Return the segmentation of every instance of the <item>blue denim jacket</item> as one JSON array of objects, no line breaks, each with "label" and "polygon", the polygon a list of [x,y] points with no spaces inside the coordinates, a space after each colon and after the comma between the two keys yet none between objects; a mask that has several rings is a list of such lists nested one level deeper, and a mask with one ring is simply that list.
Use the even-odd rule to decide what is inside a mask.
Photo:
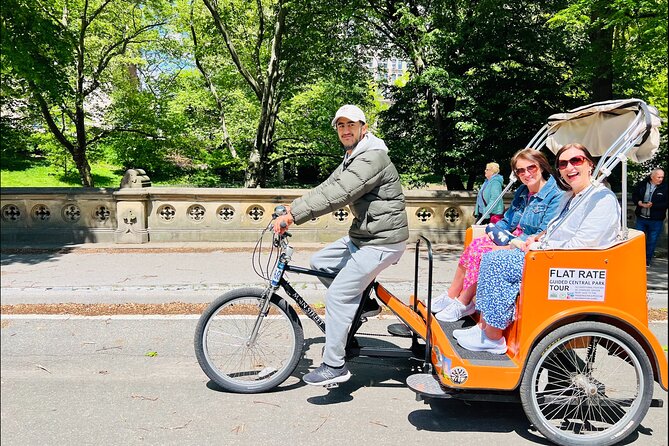
[{"label": "blue denim jacket", "polygon": [[519,238],[524,241],[530,236],[545,230],[550,220],[556,216],[558,210],[558,206],[563,193],[558,187],[555,179],[551,176],[539,192],[533,195],[528,202],[527,198],[529,194],[529,190],[524,184],[519,187],[515,193],[511,204],[505,213],[503,219],[496,223],[497,228],[513,232],[519,225],[524,233]]}]

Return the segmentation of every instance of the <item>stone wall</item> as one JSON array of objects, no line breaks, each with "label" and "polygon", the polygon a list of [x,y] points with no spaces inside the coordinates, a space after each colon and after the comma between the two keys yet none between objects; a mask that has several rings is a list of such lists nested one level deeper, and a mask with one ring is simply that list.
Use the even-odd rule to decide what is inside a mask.
[{"label": "stone wall", "polygon": [[[0,194],[0,206],[2,213],[1,242],[6,246],[28,246],[44,244],[111,243],[121,244],[179,242],[254,242],[270,222],[273,209],[277,204],[287,204],[307,190],[277,189],[235,189],[150,187],[145,184],[117,189],[51,188],[2,188]],[[423,235],[435,243],[463,243],[465,229],[474,222],[472,214],[476,196],[476,192],[435,190],[407,190],[406,194],[411,242]],[[329,242],[347,233],[352,217],[347,206],[302,225],[292,227],[293,240],[297,242]],[[666,234],[658,247],[661,251],[666,245]],[[633,225],[633,207],[629,208],[630,225]],[[510,195],[504,198],[507,206],[511,199]]]},{"label": "stone wall", "polygon": [[[274,207],[279,204],[287,204],[307,190],[277,189],[221,189],[215,188],[130,187],[118,189],[47,188],[2,188],[0,197],[2,214],[2,244],[22,244],[103,242],[121,244],[155,242],[245,242],[256,241],[261,231],[269,224]],[[412,241],[423,235],[438,243],[462,243],[465,228],[474,222],[472,215],[476,193],[463,191],[453,192],[437,190],[433,191],[406,191]],[[352,217],[347,206],[302,225],[291,228],[294,242],[329,242],[347,233]]]},{"label": "stone wall", "polygon": [[117,227],[117,205],[114,195],[114,190],[106,189],[62,188],[2,188],[0,192],[0,207],[2,214],[1,240],[3,245],[35,245],[49,243],[59,244],[66,243],[105,242],[114,241]]}]

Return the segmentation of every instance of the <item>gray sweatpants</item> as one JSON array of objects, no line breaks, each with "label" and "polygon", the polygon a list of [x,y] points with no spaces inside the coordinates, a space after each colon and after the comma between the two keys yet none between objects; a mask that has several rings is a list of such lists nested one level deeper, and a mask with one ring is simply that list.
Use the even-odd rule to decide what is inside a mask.
[{"label": "gray sweatpants", "polygon": [[348,334],[362,297],[362,293],[380,272],[400,259],[406,247],[406,243],[378,246],[365,246],[358,249],[346,236],[326,246],[311,257],[311,268],[328,272],[339,273],[335,279],[320,278],[321,282],[328,288],[326,295],[326,339],[323,360],[328,365],[337,367],[343,365],[345,361],[345,346]]}]

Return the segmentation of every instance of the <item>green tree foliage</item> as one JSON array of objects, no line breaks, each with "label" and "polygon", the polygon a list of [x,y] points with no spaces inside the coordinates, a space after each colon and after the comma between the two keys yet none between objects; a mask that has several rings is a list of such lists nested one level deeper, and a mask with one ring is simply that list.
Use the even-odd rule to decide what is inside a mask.
[{"label": "green tree foliage", "polygon": [[668,65],[667,52],[667,0],[571,0],[568,5],[553,16],[549,23],[572,36],[572,44],[579,53],[579,58],[573,69],[572,78],[583,86],[586,100],[593,101],[630,97],[641,98],[658,109],[663,120],[660,148],[655,158],[641,165],[631,165],[630,174],[635,180],[643,177],[654,167],[667,168],[667,110],[668,85],[667,70]]},{"label": "green tree foliage", "polygon": [[[278,120],[283,106],[297,111],[290,103],[294,97],[299,104],[309,92],[318,90],[320,84],[345,85],[348,90],[339,97],[339,103],[360,96],[358,92],[365,89],[365,73],[358,57],[359,51],[350,43],[342,45],[343,41],[354,38],[355,30],[347,26],[346,17],[347,9],[338,9],[333,4],[309,0],[286,1],[282,0],[266,0],[254,2],[238,1],[218,2],[203,0],[210,14],[221,45],[218,54],[233,63],[238,73],[255,97],[254,113],[247,114],[247,119],[254,118],[257,127],[252,147],[247,157],[245,185],[249,187],[264,186],[268,180],[268,175],[276,175],[280,182],[282,165],[294,163],[293,170],[298,169],[304,162],[292,160],[291,149],[305,157],[312,157],[319,144],[294,134],[282,134],[291,131],[291,125],[298,126],[312,119],[323,119],[323,115],[308,116],[309,109],[301,109],[302,116],[287,117],[284,123]],[[204,36],[211,27],[200,30],[196,28],[194,34]],[[282,162],[274,170],[272,160]]]},{"label": "green tree foliage", "polygon": [[30,95],[30,101],[40,110],[46,127],[53,137],[71,156],[78,171],[83,186],[94,186],[89,163],[89,150],[114,131],[129,130],[105,127],[104,115],[108,96],[111,92],[109,75],[118,57],[124,55],[129,48],[152,38],[151,32],[162,24],[161,19],[152,15],[160,10],[149,2],[99,0],[63,1],[57,0],[49,2],[16,0],[8,0],[2,8],[3,61],[11,65],[13,75],[24,83]]},{"label": "green tree foliage", "polygon": [[[497,161],[508,176],[508,160],[515,151],[525,146],[550,114],[609,97],[638,97],[659,108],[663,118],[667,119],[667,0],[524,0],[520,2],[419,0],[334,0],[326,3],[318,0],[176,0],[168,3],[161,0],[4,0],[2,11],[2,86],[0,96],[3,163],[36,145],[51,163],[69,171],[76,167],[83,185],[93,186],[89,160],[113,158],[122,168],[145,168],[154,181],[201,185],[300,186],[321,181],[341,159],[341,148],[330,123],[333,112],[344,103],[356,103],[366,110],[372,130],[384,138],[401,173],[408,183],[445,182],[450,189],[472,188],[482,177],[484,163]],[[407,78],[391,86],[373,79],[367,66],[371,56],[406,59],[411,67]],[[666,123],[659,157],[649,163],[631,168],[632,175],[643,175],[650,167],[666,163]]]},{"label": "green tree foliage", "polygon": [[[417,184],[434,179],[445,181],[450,190],[464,188],[460,180],[467,179],[467,188],[471,188],[487,162],[498,161],[506,174],[509,170],[505,163],[516,150],[524,147],[543,124],[548,115],[569,105],[568,68],[575,58],[565,43],[569,36],[546,26],[546,21],[560,6],[552,1],[527,1],[501,4],[497,1],[469,2],[412,2],[393,2],[403,16],[387,25],[388,30],[400,27],[398,47],[412,61],[415,71],[405,87],[392,89],[394,103],[383,117],[384,130],[401,167]],[[403,42],[404,36],[414,36],[410,43]]]}]

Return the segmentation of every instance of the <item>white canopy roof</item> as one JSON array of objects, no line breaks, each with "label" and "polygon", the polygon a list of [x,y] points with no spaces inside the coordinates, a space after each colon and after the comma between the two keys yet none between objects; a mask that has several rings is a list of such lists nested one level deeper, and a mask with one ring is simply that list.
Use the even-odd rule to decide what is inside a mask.
[{"label": "white canopy roof", "polygon": [[[631,126],[639,113],[644,113],[643,101],[636,99],[627,99],[601,102],[577,108],[564,113],[554,114],[548,118],[548,134],[545,145],[555,154],[563,145],[570,143],[579,143],[587,147],[593,156],[602,156],[613,143]],[[643,162],[653,157],[658,148],[660,139],[659,130],[661,122],[657,108],[647,105],[648,114],[635,134],[644,133],[644,137],[640,141],[628,154],[629,159],[636,162]]]}]

